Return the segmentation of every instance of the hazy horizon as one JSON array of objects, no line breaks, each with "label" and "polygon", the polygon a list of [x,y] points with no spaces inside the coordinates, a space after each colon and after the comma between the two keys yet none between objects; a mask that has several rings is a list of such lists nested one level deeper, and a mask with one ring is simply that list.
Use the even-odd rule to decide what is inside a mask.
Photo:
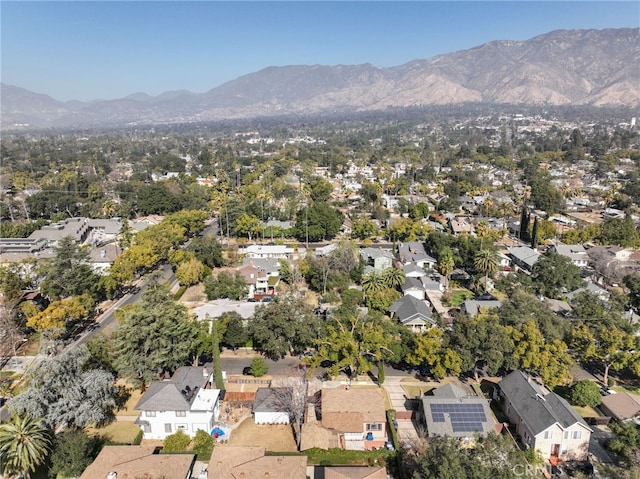
[{"label": "hazy horizon", "polygon": [[634,1],[506,2],[368,2],[31,2],[1,1],[2,82],[47,95],[59,101],[121,98],[141,92],[154,96],[170,91],[181,90],[202,93],[239,77],[271,66],[361,64],[389,67],[475,47],[493,40],[525,40],[559,29],[637,28],[640,23],[640,3]]}]

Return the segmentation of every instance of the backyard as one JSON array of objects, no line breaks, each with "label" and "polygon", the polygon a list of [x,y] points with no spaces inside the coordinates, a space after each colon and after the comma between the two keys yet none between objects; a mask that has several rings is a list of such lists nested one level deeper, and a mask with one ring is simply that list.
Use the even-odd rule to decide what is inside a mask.
[{"label": "backyard", "polygon": [[267,451],[276,452],[296,452],[296,447],[291,426],[287,425],[256,425],[252,417],[248,416],[244,421],[234,428],[230,437],[229,444],[234,446],[259,447],[265,447]]}]

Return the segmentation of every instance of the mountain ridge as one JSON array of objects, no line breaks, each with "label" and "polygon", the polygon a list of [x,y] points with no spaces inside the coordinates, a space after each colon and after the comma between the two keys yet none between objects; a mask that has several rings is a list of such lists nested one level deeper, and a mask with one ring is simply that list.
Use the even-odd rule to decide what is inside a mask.
[{"label": "mountain ridge", "polygon": [[134,93],[124,98],[89,102],[64,102],[14,86],[2,84],[2,129],[24,128],[25,123],[35,128],[119,126],[195,122],[297,114],[304,115],[332,112],[358,112],[422,106],[472,103],[557,105],[640,106],[640,28],[595,30],[558,30],[525,40],[495,40],[475,47],[425,59],[418,59],[393,67],[378,67],[368,63],[356,65],[304,65],[270,66],[234,79],[200,94],[182,90],[166,92],[154,97],[142,92]]}]

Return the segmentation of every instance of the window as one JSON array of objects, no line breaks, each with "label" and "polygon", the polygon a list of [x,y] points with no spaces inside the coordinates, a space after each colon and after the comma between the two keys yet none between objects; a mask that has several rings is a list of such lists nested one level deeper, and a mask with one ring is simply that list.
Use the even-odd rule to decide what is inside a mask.
[{"label": "window", "polygon": [[150,433],[151,431],[151,426],[148,424],[143,424],[142,427],[144,433]]},{"label": "window", "polygon": [[564,434],[564,438],[565,440],[570,438],[570,433],[569,431],[565,431]]},{"label": "window", "polygon": [[167,433],[171,433],[172,431],[172,424],[168,423],[166,423],[164,424],[165,432]]},{"label": "window", "polygon": [[186,411],[175,411],[176,418],[177,417],[186,417]]},{"label": "window", "polygon": [[581,439],[581,431],[573,431],[572,439]]},{"label": "window", "polygon": [[552,437],[552,431],[545,431],[544,434],[544,439],[551,439]]},{"label": "window", "polygon": [[381,431],[382,429],[382,424],[378,423],[367,423],[366,426],[366,431]]},{"label": "window", "polygon": [[154,411],[145,411],[145,416],[148,417],[156,417],[156,412]]}]

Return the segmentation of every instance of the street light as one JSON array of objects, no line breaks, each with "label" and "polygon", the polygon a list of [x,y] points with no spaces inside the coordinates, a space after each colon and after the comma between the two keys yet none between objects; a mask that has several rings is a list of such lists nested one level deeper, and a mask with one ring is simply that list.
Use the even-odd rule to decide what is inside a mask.
[{"label": "street light", "polygon": [[16,345],[22,342],[23,343],[28,341],[28,339],[24,337],[13,343],[13,350],[14,361],[13,363],[15,369],[19,366],[17,355],[17,350]]}]

